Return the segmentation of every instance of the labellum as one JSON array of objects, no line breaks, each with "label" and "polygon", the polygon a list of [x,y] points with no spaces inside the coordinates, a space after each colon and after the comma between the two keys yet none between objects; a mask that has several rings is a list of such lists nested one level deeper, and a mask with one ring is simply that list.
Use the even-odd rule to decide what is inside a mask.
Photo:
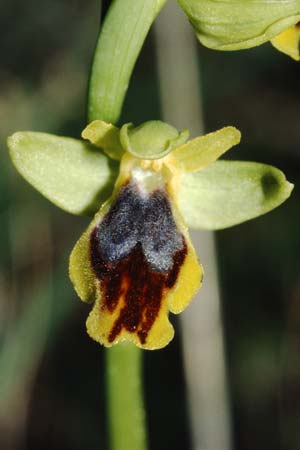
[{"label": "labellum", "polygon": [[[80,270],[85,271],[85,279],[90,281],[84,287],[96,301],[87,321],[87,329],[91,337],[105,346],[109,346],[126,339],[145,349],[152,349],[164,347],[173,338],[174,330],[168,319],[168,312],[178,313],[183,310],[201,285],[203,272],[189,238],[187,230],[177,209],[175,191],[176,177],[168,167],[168,156],[158,161],[153,162],[137,159],[126,153],[122,160],[120,174],[113,196],[101,209],[86,232],[76,245],[71,256],[71,277],[75,286],[81,290]],[[86,278],[87,267],[89,274]],[[82,292],[78,292],[82,299]]]}]

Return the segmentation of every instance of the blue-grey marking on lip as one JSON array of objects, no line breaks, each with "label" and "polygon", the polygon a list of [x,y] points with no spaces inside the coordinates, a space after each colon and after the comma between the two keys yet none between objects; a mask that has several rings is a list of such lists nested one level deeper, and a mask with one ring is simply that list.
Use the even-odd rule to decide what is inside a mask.
[{"label": "blue-grey marking on lip", "polygon": [[146,259],[154,271],[162,272],[166,272],[173,266],[173,257],[174,253],[182,248],[184,244],[183,237],[179,232],[173,217],[171,207],[165,191],[161,188],[155,190],[147,195],[141,193],[137,184],[131,182],[121,189],[118,196],[107,214],[98,226],[97,234],[99,245],[98,249],[107,262],[115,262],[127,257],[139,242],[141,246]]}]

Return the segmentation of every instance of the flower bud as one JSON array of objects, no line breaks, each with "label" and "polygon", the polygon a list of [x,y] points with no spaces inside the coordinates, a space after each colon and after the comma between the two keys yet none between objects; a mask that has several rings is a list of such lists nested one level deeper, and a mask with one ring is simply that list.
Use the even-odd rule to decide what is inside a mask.
[{"label": "flower bud", "polygon": [[197,36],[201,43],[207,47],[218,50],[237,50],[249,48],[262,44],[273,39],[291,27],[295,26],[300,20],[300,0],[278,0],[274,1],[266,0],[228,0],[224,1],[214,0],[177,0],[188,16],[190,21],[196,32]]}]

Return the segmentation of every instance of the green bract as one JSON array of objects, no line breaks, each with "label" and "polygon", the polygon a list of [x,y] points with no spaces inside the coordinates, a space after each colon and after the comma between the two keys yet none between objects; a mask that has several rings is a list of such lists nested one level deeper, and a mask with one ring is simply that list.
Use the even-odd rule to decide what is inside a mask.
[{"label": "green bract", "polygon": [[95,146],[79,140],[42,133],[30,132],[17,132],[8,139],[8,145],[13,163],[19,172],[27,181],[52,202],[66,211],[75,214],[94,214],[110,195],[119,172],[119,164],[116,160],[129,153],[139,160],[150,161],[156,159],[167,165],[180,174],[176,185],[179,209],[188,226],[192,228],[217,229],[226,228],[266,213],[279,205],[289,197],[293,186],[287,182],[283,173],[274,167],[251,162],[214,161],[240,140],[240,132],[233,127],[227,127],[207,135],[196,138],[185,143],[188,131],[180,132],[169,125],[158,121],[152,121],[135,128],[127,125],[121,128],[121,134],[118,128],[102,121],[94,121],[84,130],[83,136],[90,140]]},{"label": "green bract", "polygon": [[196,32],[198,38],[202,44],[210,48],[220,50],[236,50],[248,48],[259,45],[270,40],[282,32],[300,21],[300,0],[222,0],[178,0],[178,2],[187,14]]}]

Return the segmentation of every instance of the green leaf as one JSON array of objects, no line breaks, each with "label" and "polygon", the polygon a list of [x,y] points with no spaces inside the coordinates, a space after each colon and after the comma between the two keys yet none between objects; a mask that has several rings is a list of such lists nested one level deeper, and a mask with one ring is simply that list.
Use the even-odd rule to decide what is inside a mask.
[{"label": "green leaf", "polygon": [[17,170],[28,182],[53,203],[66,211],[75,214],[91,214],[100,207],[101,203],[111,194],[117,174],[118,165],[112,161],[93,146],[80,140],[36,132],[17,132],[7,139],[11,158]]},{"label": "green leaf", "polygon": [[89,140],[91,143],[100,148],[111,158],[115,160],[120,161],[124,153],[120,140],[120,132],[118,128],[112,124],[107,123],[101,120],[96,120],[92,122],[83,130],[82,135],[83,138]]},{"label": "green leaf", "polygon": [[180,132],[172,126],[166,123],[159,121],[148,121],[135,128],[132,124],[127,124],[123,125],[120,131],[120,138],[123,148],[137,158],[146,159],[159,159],[165,156],[174,148],[183,144],[188,139],[189,133],[188,129]]},{"label": "green leaf", "polygon": [[299,0],[226,0],[222,1],[218,0],[177,0],[188,16],[192,24],[201,43],[207,47],[219,50],[236,50],[254,47],[270,40],[291,26],[294,25],[300,21],[300,4]]},{"label": "green leaf", "polygon": [[100,32],[98,41],[94,56],[90,81],[88,111],[89,121],[101,119],[109,123],[116,123],[118,120],[134,66],[145,39],[153,22],[166,0],[152,0],[148,1],[142,0],[113,0],[111,4]]},{"label": "green leaf", "polygon": [[241,134],[235,127],[225,127],[224,128],[208,134],[198,137],[175,149],[173,155],[179,163],[184,171],[191,172],[199,171],[218,159],[223,154],[233,146],[238,144],[240,142]]},{"label": "green leaf", "polygon": [[229,227],[262,215],[275,208],[285,201],[290,195],[293,188],[292,184],[288,183],[283,173],[279,170],[271,166],[252,162],[230,161],[218,161],[196,173],[187,173],[182,176],[179,192],[179,208],[188,226],[197,229],[206,229],[215,230]]}]

